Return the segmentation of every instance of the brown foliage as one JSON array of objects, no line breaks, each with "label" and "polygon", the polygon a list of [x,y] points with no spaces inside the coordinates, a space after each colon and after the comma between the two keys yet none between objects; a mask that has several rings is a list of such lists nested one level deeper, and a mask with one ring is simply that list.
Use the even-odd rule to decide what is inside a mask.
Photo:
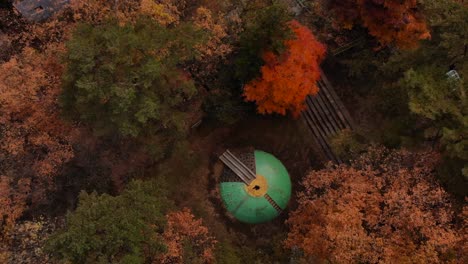
[{"label": "brown foliage", "polygon": [[247,101],[255,101],[258,107],[258,112],[263,114],[268,113],[278,113],[284,115],[289,111],[296,116],[304,109],[304,103],[307,95],[312,95],[318,93],[318,88],[316,82],[320,77],[320,72],[319,65],[325,54],[325,46],[318,42],[309,29],[295,20],[288,23],[295,35],[295,39],[285,41],[286,50],[282,55],[278,56],[271,52],[265,52],[264,57],[265,65],[261,67],[261,78],[256,79],[247,84],[244,88],[244,96]]},{"label": "brown foliage", "polygon": [[63,223],[58,219],[45,219],[41,217],[37,220],[33,221],[23,221],[15,225],[7,238],[11,243],[2,243],[0,238],[0,263],[22,263],[26,264],[29,263],[34,264],[38,263],[42,264],[45,263],[50,264],[58,262],[51,259],[49,255],[43,249],[47,239]]},{"label": "brown foliage", "polygon": [[223,39],[227,36],[225,23],[219,19],[215,20],[210,10],[203,7],[199,7],[196,11],[194,18],[194,23],[196,27],[200,28],[209,32],[210,33],[210,37],[207,42],[202,45],[198,48],[204,58],[212,56],[219,56],[223,57],[232,51],[231,45],[223,43]]},{"label": "brown foliage", "polygon": [[345,28],[351,28],[355,25],[358,24],[368,29],[370,35],[375,36],[382,46],[393,44],[401,48],[413,48],[417,47],[419,40],[430,38],[430,34],[425,21],[418,9],[418,5],[416,0],[392,0],[388,1],[376,0],[333,0],[331,3],[331,8],[339,24]]},{"label": "brown foliage", "polygon": [[464,252],[456,246],[462,245],[463,231],[453,224],[457,218],[448,195],[435,180],[432,172],[439,156],[433,153],[411,153],[405,150],[392,151],[376,148],[355,161],[350,165],[330,166],[323,170],[311,172],[303,181],[305,190],[299,196],[299,208],[293,212],[287,222],[291,228],[286,243],[287,248],[298,247],[307,255],[340,263],[437,263],[455,259]]},{"label": "brown foliage", "polygon": [[187,252],[184,252],[184,243],[190,244],[192,252],[199,260],[203,260],[203,263],[214,263],[214,248],[217,241],[209,235],[208,229],[202,223],[201,219],[196,220],[194,216],[189,209],[185,208],[183,210],[169,213],[167,216],[167,226],[163,234],[163,237],[168,249],[168,252],[164,254],[161,260],[161,263],[194,263],[194,260],[184,259],[184,255],[187,255]]},{"label": "brown foliage", "polygon": [[12,180],[5,176],[0,176],[0,215],[2,218],[0,224],[5,225],[6,230],[12,227],[17,219],[21,216],[26,207],[26,199],[28,195],[30,187],[30,179],[19,179],[15,185],[12,185]]},{"label": "brown foliage", "polygon": [[73,11],[73,17],[75,21],[79,21],[94,24],[99,24],[107,19],[112,18],[116,18],[123,23],[127,22],[134,21],[135,17],[139,10],[140,6],[140,0],[124,0],[114,1],[92,0],[88,0],[84,1],[80,0],[71,0],[70,3],[71,8]]},{"label": "brown foliage", "polygon": [[0,143],[0,176],[2,184],[2,203],[0,207],[0,226],[13,223],[21,214],[27,201],[34,205],[38,204],[44,200],[46,191],[51,189],[53,177],[58,173],[64,163],[68,162],[74,155],[70,142],[73,138],[73,128],[60,120],[58,107],[56,101],[60,83],[61,66],[51,55],[59,49],[51,49],[40,55],[30,48],[26,48],[21,54],[0,65],[0,135],[2,139]]}]

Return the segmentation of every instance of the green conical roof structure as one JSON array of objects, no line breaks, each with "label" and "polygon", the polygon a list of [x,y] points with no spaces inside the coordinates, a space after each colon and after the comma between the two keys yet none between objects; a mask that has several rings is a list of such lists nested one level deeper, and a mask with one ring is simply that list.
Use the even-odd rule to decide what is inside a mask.
[{"label": "green conical roof structure", "polygon": [[[279,215],[281,211],[285,209],[289,201],[291,194],[291,183],[289,175],[283,164],[274,156],[266,152],[255,150],[253,154],[247,153],[239,158],[248,167],[255,173],[255,179],[248,185],[237,177],[233,177],[234,173],[230,171],[231,177],[222,177],[220,185],[220,189],[221,197],[228,211],[237,219],[242,222],[253,224],[267,222],[273,219]],[[249,154],[251,159],[255,160],[249,162]],[[229,171],[229,168],[224,169]]]}]

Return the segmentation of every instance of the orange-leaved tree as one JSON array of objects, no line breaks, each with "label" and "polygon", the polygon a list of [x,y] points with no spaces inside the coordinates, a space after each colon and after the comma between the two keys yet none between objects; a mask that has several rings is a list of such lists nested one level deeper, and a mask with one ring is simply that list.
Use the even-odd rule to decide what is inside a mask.
[{"label": "orange-leaved tree", "polygon": [[76,129],[60,120],[57,99],[60,87],[62,66],[53,55],[58,52],[58,48],[49,47],[44,54],[40,54],[31,48],[25,48],[23,52],[0,65],[0,207],[0,231],[3,226],[11,226],[14,222],[27,208],[27,204],[34,206],[44,202],[47,192],[54,188],[54,178],[60,171],[64,164],[72,159],[74,155],[72,144]]},{"label": "orange-leaved tree", "polygon": [[[334,263],[454,263],[463,256],[464,246],[463,218],[449,195],[437,182],[433,174],[434,168],[438,161],[438,154],[429,152],[413,153],[404,150],[391,151],[380,148],[373,148],[350,165],[331,166],[319,171],[312,171],[303,181],[304,191],[298,195],[299,207],[290,216],[288,222],[290,229],[286,243],[286,247],[302,249],[306,258],[324,259]],[[466,207],[461,214],[466,214]]]},{"label": "orange-leaved tree", "polygon": [[294,20],[287,23],[294,33],[294,38],[285,41],[286,50],[282,54],[277,55],[272,52],[268,51],[264,53],[263,58],[266,64],[261,67],[261,77],[253,80],[244,86],[244,96],[247,101],[255,101],[258,108],[258,112],[263,114],[278,113],[284,116],[288,111],[296,116],[304,109],[304,103],[307,95],[312,95],[318,93],[318,88],[316,82],[320,76],[320,72],[319,65],[324,57],[326,49],[324,45],[319,42],[308,28]]},{"label": "orange-leaved tree", "polygon": [[[180,211],[170,212],[167,216],[167,226],[163,234],[163,238],[167,247],[167,251],[160,260],[161,263],[214,263],[214,248],[217,241],[210,235],[207,227],[203,226],[202,219],[196,219],[189,209],[185,208]],[[185,252],[188,248],[192,252]]]},{"label": "orange-leaved tree", "polygon": [[331,0],[331,9],[337,20],[338,24],[345,28],[351,28],[356,24],[361,25],[368,29],[370,35],[374,36],[379,42],[381,46],[393,44],[400,48],[413,48],[417,47],[419,40],[430,38],[430,34],[424,18],[418,9],[418,5],[417,0],[388,0],[384,1],[380,0]]}]

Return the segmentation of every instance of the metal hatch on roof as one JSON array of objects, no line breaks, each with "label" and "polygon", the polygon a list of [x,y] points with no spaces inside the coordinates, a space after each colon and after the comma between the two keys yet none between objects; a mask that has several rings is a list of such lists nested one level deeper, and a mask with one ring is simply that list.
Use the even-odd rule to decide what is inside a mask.
[{"label": "metal hatch on roof", "polygon": [[70,0],[17,0],[12,4],[18,12],[27,20],[35,22],[39,22],[43,21],[62,9],[68,4]]}]

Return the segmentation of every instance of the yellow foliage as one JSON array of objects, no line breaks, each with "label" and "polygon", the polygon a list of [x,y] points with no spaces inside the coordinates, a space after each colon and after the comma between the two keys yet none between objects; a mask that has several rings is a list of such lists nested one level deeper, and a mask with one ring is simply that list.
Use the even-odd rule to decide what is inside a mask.
[{"label": "yellow foliage", "polygon": [[73,15],[75,20],[95,24],[101,23],[110,17],[118,19],[121,24],[123,24],[134,21],[138,14],[139,5],[139,1],[131,0],[108,1],[100,0],[70,0],[70,5],[73,11]]},{"label": "yellow foliage", "polygon": [[214,19],[210,10],[204,7],[199,7],[196,11],[194,18],[194,22],[195,26],[206,31],[210,33],[208,41],[198,46],[197,49],[202,53],[202,57],[219,56],[223,57],[232,51],[232,46],[228,44],[223,43],[223,38],[227,37],[225,22],[218,20],[218,21]]},{"label": "yellow foliage", "polygon": [[141,0],[140,6],[140,10],[143,14],[147,14],[153,18],[162,25],[166,26],[170,24],[177,24],[180,18],[180,14],[175,6],[169,3],[160,4],[162,3],[157,3],[153,0]]}]

